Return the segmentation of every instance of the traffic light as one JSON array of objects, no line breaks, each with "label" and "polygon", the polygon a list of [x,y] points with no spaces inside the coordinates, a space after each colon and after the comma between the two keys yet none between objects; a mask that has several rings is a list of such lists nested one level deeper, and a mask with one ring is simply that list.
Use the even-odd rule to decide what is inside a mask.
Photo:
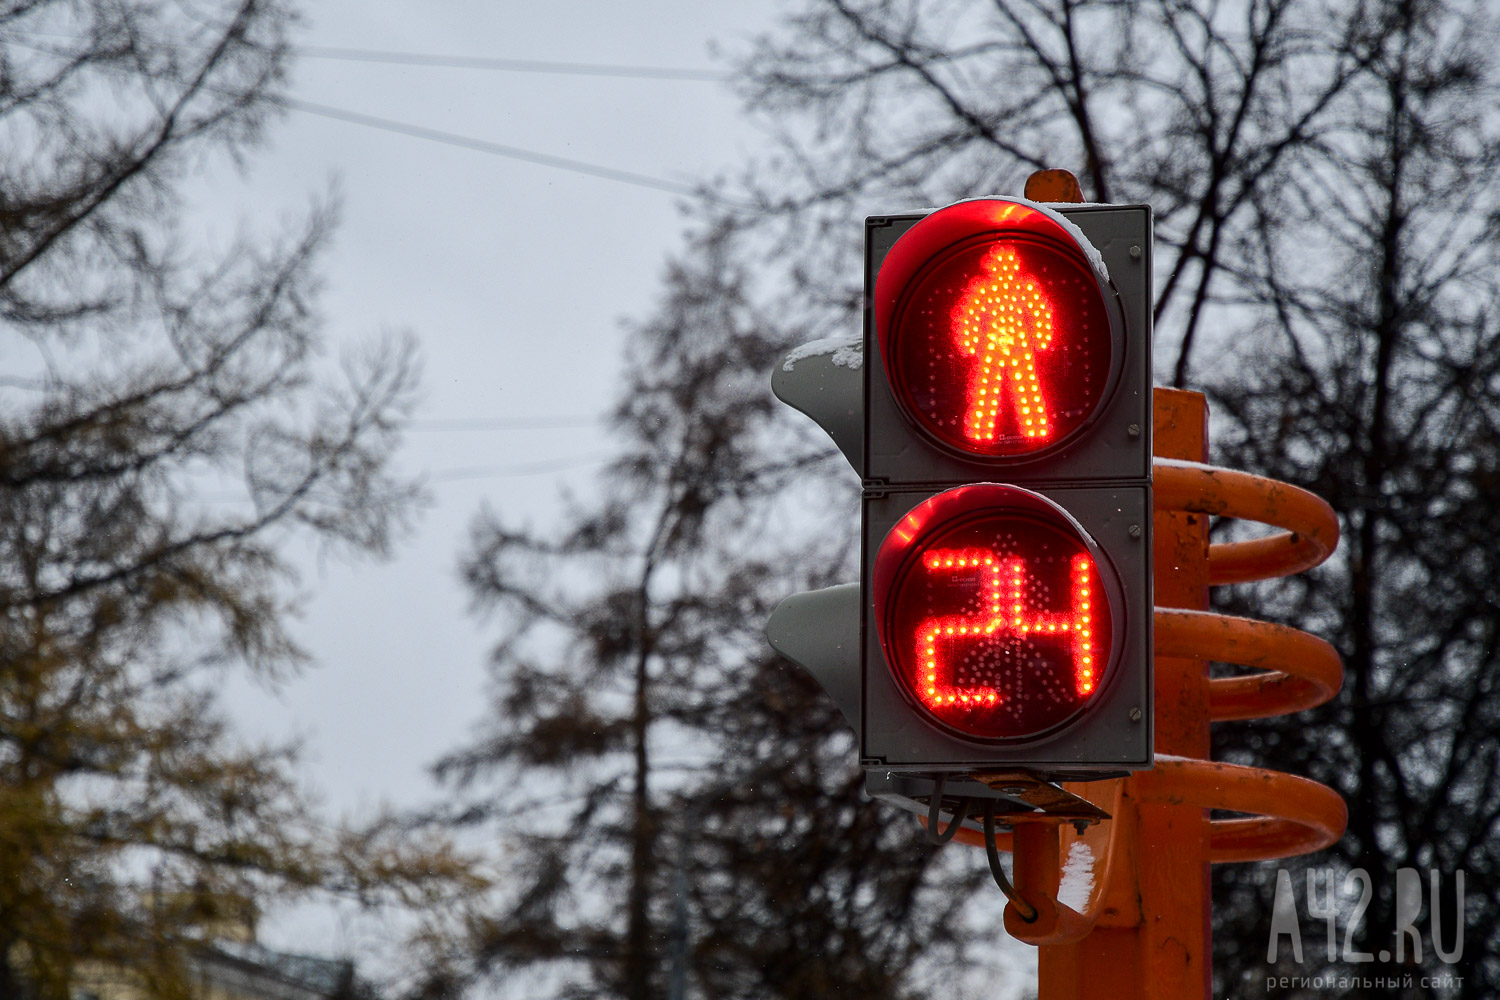
[{"label": "traffic light", "polygon": [[863,479],[861,583],[788,598],[767,625],[772,645],[810,671],[837,700],[856,732],[873,793],[910,801],[932,797],[935,777],[1016,771],[1047,781],[1110,776],[1151,764],[1151,214],[1147,206],[1044,206],[1020,199],[987,197],[928,212],[866,219],[863,354],[832,342],[793,351],[773,373],[773,391],[825,427]]}]

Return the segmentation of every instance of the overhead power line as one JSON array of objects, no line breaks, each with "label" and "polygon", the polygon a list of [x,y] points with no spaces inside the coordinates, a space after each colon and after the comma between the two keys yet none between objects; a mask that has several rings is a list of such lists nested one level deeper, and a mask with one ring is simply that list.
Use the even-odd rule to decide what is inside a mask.
[{"label": "overhead power line", "polygon": [[[287,109],[497,156],[636,186],[694,198],[746,211],[749,206],[716,196],[686,183],[535,151],[377,116],[285,96],[265,98],[269,102]],[[69,54],[18,41],[20,46],[64,58]]]},{"label": "overhead power line", "polygon": [[612,453],[598,453],[578,457],[507,465],[464,467],[438,471],[425,476],[424,480],[429,483],[451,482],[474,479],[503,478],[535,475],[600,463],[616,456]]},{"label": "overhead power line", "polygon": [[598,427],[602,418],[590,416],[572,417],[502,418],[438,418],[413,420],[408,425],[408,430],[415,431],[523,430]]},{"label": "overhead power line", "polygon": [[292,46],[292,52],[301,57],[388,64],[548,74],[709,82],[724,82],[731,78],[730,74],[718,70],[614,64],[600,64],[490,57],[458,56],[320,46]]},{"label": "overhead power line", "polygon": [[[545,74],[708,82],[727,82],[733,75],[720,70],[623,64],[589,63],[478,56],[462,56],[330,46],[291,45],[288,50],[299,57],[371,63]],[[22,36],[48,37],[84,44],[90,40],[74,33],[31,30],[15,30],[14,34]],[[171,47],[187,51],[185,44]]]},{"label": "overhead power line", "polygon": [[[567,470],[601,463],[617,456],[611,453],[595,453],[567,458],[501,465],[459,467],[420,474],[420,480],[427,485],[482,479],[523,477]],[[249,493],[243,490],[208,493],[195,498],[199,503],[248,503],[251,498]]]},{"label": "overhead power line", "polygon": [[632,185],[690,197],[700,197],[716,202],[721,200],[684,183],[524,149],[499,143],[307,101],[291,97],[278,97],[271,100],[283,107],[344,122],[387,131],[516,160]]}]

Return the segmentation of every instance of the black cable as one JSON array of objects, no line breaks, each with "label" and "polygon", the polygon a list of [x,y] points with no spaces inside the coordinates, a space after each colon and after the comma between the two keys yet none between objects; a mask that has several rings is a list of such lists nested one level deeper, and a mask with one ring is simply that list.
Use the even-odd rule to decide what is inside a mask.
[{"label": "black cable", "polygon": [[293,54],[303,57],[402,65],[489,70],[516,72],[687,81],[722,82],[732,79],[730,74],[716,70],[629,65],[584,63],[507,58],[440,55],[393,51],[369,50],[338,47],[297,45],[290,48]]},{"label": "black cable", "polygon": [[[262,98],[268,103],[286,109],[506,158],[691,198],[742,211],[753,210],[751,206],[714,195],[705,187],[534,151],[504,144],[286,96],[266,95]],[[56,51],[18,41],[13,44],[60,58],[71,58],[69,53]],[[205,89],[225,93],[219,88],[205,85]]]},{"label": "black cable", "polygon": [[603,421],[602,417],[593,416],[565,417],[515,418],[433,418],[412,420],[406,426],[406,430],[414,432],[493,431],[562,429],[592,427],[599,426]]},{"label": "black cable", "polygon": [[996,799],[986,799],[984,813],[984,826],[986,855],[992,876],[1002,892],[1016,909],[1022,920],[1028,923],[1034,922],[1038,915],[1036,909],[1020,897],[1007,877],[1001,863],[996,842]]},{"label": "black cable", "polygon": [[553,472],[605,461],[613,457],[613,453],[597,453],[570,458],[497,466],[462,467],[430,473],[424,477],[424,482],[437,483],[473,479],[514,477]]},{"label": "black cable", "polygon": [[538,152],[444,131],[285,96],[266,98],[269,102],[289,109],[349,123],[558,169],[685,196],[701,197],[709,201],[719,200],[688,184]]},{"label": "black cable", "polygon": [[946,784],[946,774],[939,774],[929,806],[927,830],[927,839],[930,844],[941,845],[951,841],[967,816],[971,801],[969,797],[961,798],[950,823],[946,830],[941,829],[940,813]]},{"label": "black cable", "polygon": [[[721,70],[622,64],[591,63],[477,56],[463,56],[311,45],[290,45],[287,50],[297,57],[385,64],[546,74],[708,82],[726,82],[734,78],[732,74]],[[88,44],[91,40],[75,33],[10,29],[11,34],[23,37],[49,37],[73,43]],[[211,29],[222,33],[226,26],[193,18]],[[165,43],[164,47],[180,51],[193,51],[189,45]],[[243,39],[244,44],[265,50],[265,46]]]}]

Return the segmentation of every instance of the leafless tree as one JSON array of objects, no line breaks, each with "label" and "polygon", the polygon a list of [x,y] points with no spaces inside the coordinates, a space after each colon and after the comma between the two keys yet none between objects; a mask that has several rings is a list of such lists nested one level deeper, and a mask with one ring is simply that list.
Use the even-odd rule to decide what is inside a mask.
[{"label": "leafless tree", "polygon": [[[1392,929],[1394,869],[1405,865],[1468,873],[1468,935],[1461,967],[1448,971],[1427,952],[1427,969],[1463,975],[1465,996],[1495,991],[1493,764],[1496,750],[1494,565],[1476,526],[1492,521],[1495,323],[1497,23],[1484,4],[1372,3],[854,3],[810,2],[787,30],[768,37],[743,65],[747,98],[782,122],[782,171],[757,171],[756,185],[790,247],[787,287],[832,324],[854,298],[853,215],[1015,190],[1035,166],[1074,166],[1099,200],[1149,202],[1157,212],[1157,367],[1171,382],[1208,391],[1223,460],[1311,487],[1335,503],[1345,526],[1345,550],[1329,569],[1284,589],[1218,595],[1223,606],[1281,617],[1337,639],[1349,677],[1338,702],[1313,715],[1231,728],[1220,734],[1218,752],[1313,775],[1341,789],[1351,806],[1350,833],[1332,855],[1342,867],[1366,867],[1382,888],[1355,939],[1374,944]],[[1260,989],[1271,879],[1262,868],[1219,872],[1217,969],[1223,990]]]},{"label": "leafless tree", "polygon": [[611,423],[623,455],[602,477],[603,498],[570,511],[562,535],[545,537],[511,528],[494,512],[478,517],[463,567],[476,601],[503,631],[492,660],[494,701],[476,738],[438,766],[461,797],[450,820],[460,825],[497,824],[514,865],[508,898],[486,919],[471,926],[471,947],[440,974],[433,992],[505,976],[559,996],[821,997],[840,987],[873,997],[914,996],[943,957],[961,952],[973,873],[938,864],[915,824],[858,799],[859,781],[843,722],[806,679],[772,655],[763,638],[764,621],[791,584],[826,585],[848,571],[852,540],[841,529],[855,513],[853,480],[827,491],[829,458],[811,432],[780,427],[764,383],[779,352],[807,335],[753,302],[738,229],[728,224],[707,228],[668,271],[663,301],[652,317],[633,330],[624,391]]},{"label": "leafless tree", "polygon": [[[712,718],[723,751],[709,771],[744,777],[661,814],[613,811],[617,858],[692,814],[693,912],[730,921],[694,939],[695,955],[772,963],[814,946],[768,915],[787,912],[783,895],[757,926],[730,919],[771,862],[806,890],[854,883],[840,863],[911,893],[877,908],[838,928],[871,992],[911,988],[869,959],[882,932],[962,946],[962,925],[924,890],[953,873],[859,831],[851,791],[833,765],[839,724],[789,666],[755,661],[755,637],[728,620],[687,613],[709,603],[763,615],[744,581],[775,595],[853,575],[835,538],[852,541],[852,507],[832,526],[827,497],[849,496],[848,473],[824,442],[795,437],[801,417],[769,418],[739,380],[763,375],[772,347],[860,329],[859,217],[1018,190],[1036,167],[1073,166],[1095,200],[1148,203],[1155,209],[1157,370],[1165,380],[1210,394],[1219,459],[1310,487],[1335,503],[1347,546],[1325,570],[1289,585],[1217,595],[1219,605],[1295,623],[1336,639],[1350,677],[1338,701],[1316,714],[1226,728],[1217,752],[1330,781],[1351,801],[1350,836],[1314,863],[1366,867],[1386,891],[1399,865],[1466,870],[1469,885],[1463,995],[1488,996],[1496,990],[1494,765],[1497,751],[1495,566],[1484,532],[1493,521],[1495,352],[1496,24],[1485,4],[1279,0],[1196,2],[809,0],[741,60],[741,93],[775,136],[771,153],[747,168],[741,188],[756,210],[736,214],[731,256],[716,242],[694,247],[704,271],[743,273],[740,280],[688,284],[674,271],[663,321],[644,324],[618,424],[634,449],[605,506],[589,509],[565,547],[543,549],[488,526],[477,537],[483,567],[512,552],[532,570],[605,557],[664,576],[660,591],[636,581],[629,600],[526,608],[534,593],[518,566],[474,578],[477,594],[499,595],[534,619],[591,623],[587,635],[633,636],[616,647],[575,640],[545,661],[569,698],[593,695],[600,648],[624,665],[671,625],[695,667],[679,676],[662,663],[636,676],[688,700],[652,716],[666,728]],[[1221,870],[1216,891],[1218,993],[1243,996],[1263,989],[1266,914],[1275,880],[1262,868]],[[556,849],[501,925],[561,899],[578,858]],[[694,966],[702,996],[817,989],[790,979],[758,982],[734,966]],[[690,574],[651,555],[680,536],[682,565],[739,565],[732,577],[696,577],[690,604],[675,605]],[[815,525],[798,560],[714,517],[735,523],[775,524],[773,543]],[[528,679],[531,662],[506,643],[495,659],[500,690]],[[1355,937],[1372,945],[1393,925],[1385,890]],[[745,324],[714,312],[715,306],[748,310],[766,343],[744,351]],[[623,996],[640,996],[647,972],[593,981]],[[714,429],[712,451],[668,449],[691,428]],[[783,516],[809,489],[823,498],[812,522]],[[488,759],[524,766],[533,731]],[[658,901],[670,889],[661,851],[645,881]],[[648,905],[632,919],[658,936],[669,915]],[[713,355],[711,378],[677,359]],[[840,794],[852,820],[824,823]],[[613,750],[653,745],[642,729]],[[715,231],[722,208],[704,211],[702,232]],[[672,492],[703,474],[714,489]],[[500,700],[496,721],[529,706]],[[733,406],[736,422],[713,423],[719,405]],[[656,802],[674,803],[676,786],[662,782]],[[763,472],[794,467],[791,483]],[[541,764],[567,765],[566,747]],[[1428,949],[1425,969],[1447,972]],[[778,831],[748,843],[746,829]],[[603,722],[587,732],[627,733]],[[690,505],[667,516],[674,495]]]},{"label": "leafless tree", "polygon": [[320,364],[315,261],[332,219],[322,207],[289,231],[207,247],[183,220],[180,185],[207,160],[247,155],[275,113],[296,11],[278,0],[193,4],[84,0],[0,3],[0,334],[7,359],[0,411],[0,996],[69,998],[98,976],[119,976],[153,996],[185,996],[189,953],[229,919],[250,918],[270,901],[325,890],[364,900],[434,901],[477,886],[461,858],[440,843],[420,844],[389,821],[361,830],[326,827],[297,785],[291,748],[247,746],[231,732],[214,701],[215,676],[238,665],[273,683],[306,659],[286,632],[294,574],[284,550],[296,538],[348,554],[386,552],[413,509],[418,493],[387,468],[416,379],[411,345],[397,338],[347,357],[341,374]]}]

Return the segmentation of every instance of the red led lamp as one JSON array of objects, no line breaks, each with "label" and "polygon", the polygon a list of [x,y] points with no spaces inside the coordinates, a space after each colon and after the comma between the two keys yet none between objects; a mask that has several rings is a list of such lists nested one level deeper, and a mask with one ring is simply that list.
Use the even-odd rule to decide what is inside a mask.
[{"label": "red led lamp", "polygon": [[1116,379],[1120,356],[1101,284],[1075,237],[1054,218],[1032,206],[998,199],[961,202],[926,216],[898,239],[881,263],[873,295],[875,329],[893,394],[905,417],[942,448],[965,457],[1027,458],[1063,444],[1092,420]]},{"label": "red led lamp", "polygon": [[1036,739],[1054,733],[1085,712],[1109,683],[1120,644],[1114,624],[1122,596],[1117,579],[1092,539],[1066,511],[1043,496],[1013,486],[985,483],[950,489],[919,504],[887,534],[874,560],[872,575],[875,621],[885,658],[903,695],[931,722],[966,738],[990,743]]}]

